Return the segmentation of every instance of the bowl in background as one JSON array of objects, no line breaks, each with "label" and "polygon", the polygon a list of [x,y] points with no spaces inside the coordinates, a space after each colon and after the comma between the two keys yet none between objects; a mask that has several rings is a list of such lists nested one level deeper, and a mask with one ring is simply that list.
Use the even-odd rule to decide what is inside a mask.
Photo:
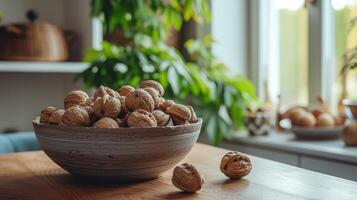
[{"label": "bowl in background", "polygon": [[136,181],[156,178],[162,173],[173,167],[187,155],[196,142],[199,135],[202,123],[202,118],[197,123],[170,127],[144,128],[120,128],[112,129],[81,127],[65,127],[54,125],[42,124],[37,120],[33,121],[33,126],[39,143],[43,150],[54,162],[73,175],[87,178],[91,178],[103,180],[126,181]]},{"label": "bowl in background", "polygon": [[344,105],[348,108],[347,115],[348,116],[352,118],[353,117],[355,119],[357,119],[357,101],[355,100],[348,99],[344,99],[343,102]]}]

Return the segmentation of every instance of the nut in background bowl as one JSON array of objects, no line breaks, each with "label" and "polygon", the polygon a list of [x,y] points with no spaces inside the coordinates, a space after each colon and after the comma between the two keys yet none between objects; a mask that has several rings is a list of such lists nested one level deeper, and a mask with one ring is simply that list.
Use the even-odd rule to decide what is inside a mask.
[{"label": "nut in background bowl", "polygon": [[199,135],[202,123],[202,118],[197,123],[170,127],[144,128],[116,128],[112,129],[81,127],[66,127],[54,125],[43,124],[36,120],[33,121],[33,126],[39,143],[44,151],[54,162],[73,175],[82,177],[89,178],[122,182],[123,181],[134,181],[151,179],[157,177],[162,173],[173,167],[187,155],[196,142]]}]

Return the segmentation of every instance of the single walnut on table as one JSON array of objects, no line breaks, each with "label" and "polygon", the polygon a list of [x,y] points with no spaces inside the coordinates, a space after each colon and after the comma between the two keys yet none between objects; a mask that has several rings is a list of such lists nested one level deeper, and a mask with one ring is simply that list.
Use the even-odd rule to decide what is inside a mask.
[{"label": "single walnut on table", "polygon": [[192,193],[196,192],[196,191],[200,190],[204,182],[204,178],[203,177],[199,172],[193,165],[186,163],[176,167],[175,168],[173,172],[172,181],[173,185],[185,192]]},{"label": "single walnut on table", "polygon": [[239,179],[249,174],[252,168],[252,165],[250,160],[249,157],[242,153],[238,152],[227,152],[229,153],[225,154],[221,161],[220,168],[221,172],[225,174],[226,176],[231,178],[234,179]]}]

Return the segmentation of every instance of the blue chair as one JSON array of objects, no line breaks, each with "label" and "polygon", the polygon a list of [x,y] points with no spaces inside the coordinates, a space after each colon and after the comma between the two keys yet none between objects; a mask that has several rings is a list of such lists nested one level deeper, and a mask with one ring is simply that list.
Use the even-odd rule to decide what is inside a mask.
[{"label": "blue chair", "polygon": [[6,153],[10,153],[26,151],[40,150],[40,148],[35,135],[34,132],[20,132],[16,133],[4,134],[0,133],[0,154]]}]

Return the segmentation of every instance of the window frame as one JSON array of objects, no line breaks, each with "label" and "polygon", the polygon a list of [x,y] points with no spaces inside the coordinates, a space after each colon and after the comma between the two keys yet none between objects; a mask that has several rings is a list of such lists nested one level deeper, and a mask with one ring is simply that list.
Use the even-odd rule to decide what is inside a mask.
[{"label": "window frame", "polygon": [[[333,98],[333,85],[335,81],[336,68],[335,47],[335,33],[334,12],[330,0],[317,0],[313,3],[308,4],[308,35],[309,39],[308,65],[308,103],[312,103],[316,102],[316,97],[321,96],[329,103],[335,104],[338,98]],[[267,80],[270,87],[269,92],[274,102],[277,102],[277,97],[280,91],[279,88],[279,54],[274,52],[279,52],[278,46],[279,36],[279,24],[277,19],[277,13],[272,6],[274,0],[253,0],[248,3],[250,13],[249,20],[249,31],[252,33],[249,39],[250,44],[249,57],[248,77],[252,80],[256,87],[259,99],[264,99],[264,81]]]}]

